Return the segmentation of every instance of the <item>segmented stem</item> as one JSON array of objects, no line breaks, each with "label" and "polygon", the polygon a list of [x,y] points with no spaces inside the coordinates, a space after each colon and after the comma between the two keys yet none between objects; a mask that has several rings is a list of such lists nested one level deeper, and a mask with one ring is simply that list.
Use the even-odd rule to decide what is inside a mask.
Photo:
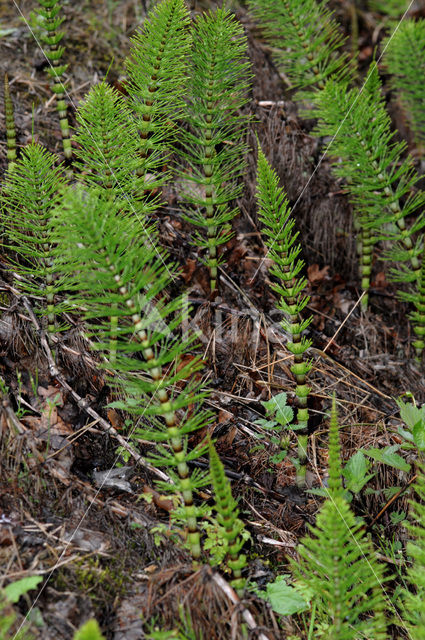
[{"label": "segmented stem", "polygon": [[422,257],[419,281],[418,282],[418,292],[413,301],[416,311],[411,314],[411,318],[413,323],[413,329],[417,337],[417,339],[412,343],[415,349],[417,361],[421,359],[423,351],[425,347],[425,242],[422,251]]},{"label": "segmented stem", "polygon": [[186,82],[186,68],[190,42],[189,24],[190,16],[183,0],[161,0],[149,15],[142,29],[133,38],[130,54],[125,63],[129,76],[128,88],[137,117],[137,123],[140,134],[140,161],[137,171],[138,176],[143,178],[144,191],[150,191],[162,185],[168,174],[164,169],[176,132],[175,122],[182,108]]},{"label": "segmented stem", "polygon": [[5,73],[4,80],[4,100],[5,110],[6,128],[7,150],[8,171],[12,172],[15,166],[16,154],[16,133],[14,115],[13,103],[11,98],[8,77]]},{"label": "segmented stem", "polygon": [[241,27],[227,9],[220,8],[197,18],[193,28],[192,71],[189,84],[186,117],[189,127],[181,132],[187,149],[179,151],[185,164],[190,166],[185,173],[181,172],[184,179],[184,198],[189,205],[185,218],[202,231],[194,234],[194,245],[206,250],[205,262],[210,274],[210,291],[213,296],[217,293],[218,281],[218,266],[220,262],[219,248],[232,237],[231,222],[237,212],[230,204],[239,195],[241,188],[239,179],[245,164],[246,145],[244,132],[249,118],[240,111],[247,101],[248,71],[246,38]]},{"label": "segmented stem", "polygon": [[177,468],[180,481],[180,489],[184,504],[185,512],[185,519],[188,529],[188,542],[192,556],[196,559],[201,555],[200,535],[197,525],[197,512],[194,504],[190,470],[185,459],[184,441],[179,428],[179,422],[167,389],[163,387],[164,377],[161,366],[156,366],[155,359],[155,354],[149,342],[149,336],[143,327],[144,323],[135,303],[129,294],[128,288],[124,285],[120,275],[112,263],[109,268],[114,277],[119,293],[123,296],[127,308],[131,316],[135,334],[142,345],[142,353],[146,362],[150,364],[149,373],[152,379],[157,385],[156,396],[160,406],[160,413],[163,417],[167,427],[167,436],[177,462]]},{"label": "segmented stem", "polygon": [[38,0],[39,5],[38,12],[43,18],[43,28],[47,32],[40,37],[46,46],[45,54],[50,64],[48,69],[48,73],[52,79],[51,87],[52,91],[56,98],[56,107],[59,116],[63,147],[65,158],[69,161],[72,157],[72,150],[69,125],[67,114],[67,106],[64,85],[64,74],[69,64],[59,64],[65,49],[60,43],[65,33],[57,30],[65,19],[58,15],[61,8],[58,0]]},{"label": "segmented stem", "polygon": [[360,232],[361,238],[360,249],[361,247],[360,262],[361,288],[365,293],[362,299],[361,304],[362,309],[366,310],[368,306],[371,273],[372,271],[372,260],[373,248],[375,241],[371,232],[370,228],[363,226]]},{"label": "segmented stem", "polygon": [[230,583],[236,590],[239,596],[242,597],[246,580],[242,576],[242,569],[247,565],[246,556],[240,552],[244,542],[240,535],[241,531],[244,527],[243,523],[238,519],[239,512],[236,501],[232,495],[230,483],[225,473],[224,467],[211,440],[209,444],[210,468],[211,477],[214,490],[215,506],[219,523],[224,529],[224,536],[228,542],[228,553],[229,557],[227,564],[233,574],[234,578]]},{"label": "segmented stem", "polygon": [[[265,242],[274,264],[269,271],[278,278],[278,283],[273,283],[272,287],[280,296],[278,307],[286,315],[281,325],[290,335],[290,340],[287,344],[288,349],[293,355],[293,363],[291,369],[296,381],[295,397],[296,413],[296,423],[293,427],[297,433],[298,441],[297,445],[298,449],[297,484],[302,488],[305,484],[308,436],[307,428],[309,415],[307,400],[311,388],[306,384],[307,375],[312,367],[312,362],[305,359],[305,353],[311,345],[311,340],[306,338],[303,333],[310,323],[312,317],[301,320],[301,313],[309,301],[309,296],[302,295],[307,283],[305,278],[299,275],[304,266],[303,261],[298,257],[301,251],[301,246],[297,241],[298,233],[294,231],[295,222],[290,216],[291,212],[283,189],[279,187],[277,174],[270,166],[260,148],[258,149],[257,196],[259,204],[259,216],[264,225],[263,232],[267,238]],[[283,435],[281,442],[282,449],[286,443]]]}]

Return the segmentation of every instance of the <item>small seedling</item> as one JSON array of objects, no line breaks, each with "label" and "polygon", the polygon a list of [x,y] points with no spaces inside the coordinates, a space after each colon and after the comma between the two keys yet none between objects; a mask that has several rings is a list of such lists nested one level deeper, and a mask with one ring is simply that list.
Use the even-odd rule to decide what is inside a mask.
[{"label": "small seedling", "polygon": [[266,418],[256,419],[255,424],[266,430],[270,435],[268,438],[272,444],[279,446],[280,450],[270,458],[271,462],[277,464],[283,461],[287,454],[289,443],[289,439],[285,430],[292,427],[292,421],[294,417],[293,409],[287,403],[287,393],[281,392],[262,404],[266,412]]}]

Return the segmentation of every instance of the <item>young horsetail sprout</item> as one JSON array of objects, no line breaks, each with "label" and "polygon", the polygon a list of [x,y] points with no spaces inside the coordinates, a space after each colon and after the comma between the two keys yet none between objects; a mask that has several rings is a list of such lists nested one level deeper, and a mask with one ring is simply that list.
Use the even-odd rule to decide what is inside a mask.
[{"label": "young horsetail sprout", "polygon": [[[161,484],[162,489],[181,496],[182,502],[178,515],[188,529],[188,542],[193,558],[201,555],[200,537],[197,525],[199,509],[194,503],[194,492],[208,481],[206,474],[189,468],[189,463],[201,455],[207,448],[202,444],[188,451],[188,434],[206,426],[210,416],[199,406],[206,394],[201,388],[202,379],[195,374],[202,366],[200,359],[188,353],[193,345],[193,337],[182,338],[179,333],[183,319],[184,299],[178,295],[167,300],[166,288],[173,279],[176,267],[168,262],[166,253],[148,241],[149,230],[141,235],[131,211],[123,209],[119,200],[112,200],[106,190],[80,187],[75,190],[69,189],[55,215],[57,269],[68,278],[69,298],[74,307],[83,309],[84,318],[90,323],[87,328],[105,359],[104,366],[112,374],[108,383],[126,398],[110,404],[140,418],[133,435],[157,444],[157,450],[147,458],[156,466],[166,466],[174,484]],[[111,323],[111,316],[117,319]]]},{"label": "young horsetail sprout", "polygon": [[45,54],[48,60],[49,64],[47,71],[52,80],[52,91],[56,98],[56,106],[60,121],[60,126],[62,138],[64,154],[67,161],[70,161],[72,157],[72,149],[71,145],[69,124],[67,114],[67,105],[65,97],[64,80],[63,76],[69,64],[59,64],[65,50],[60,44],[65,32],[58,30],[65,18],[59,16],[61,5],[60,0],[37,0],[39,5],[37,12],[42,20],[42,27],[45,32],[40,37],[41,41],[46,45]]},{"label": "young horsetail sprout", "polygon": [[[297,409],[295,423],[292,427],[297,433],[298,443],[297,484],[302,488],[305,484],[308,437],[307,427],[309,415],[307,401],[310,390],[306,383],[306,378],[313,364],[304,357],[311,344],[311,340],[302,335],[312,320],[311,315],[303,320],[299,317],[309,301],[309,296],[303,293],[307,283],[306,279],[299,275],[305,264],[299,257],[301,246],[297,242],[298,232],[294,232],[295,221],[290,217],[291,213],[284,191],[279,187],[277,173],[270,167],[262,150],[258,146],[257,185],[257,199],[259,207],[259,219],[264,225],[262,231],[266,237],[265,244],[269,249],[268,254],[274,263],[269,272],[278,279],[278,283],[273,283],[272,288],[280,295],[278,307],[286,315],[281,324],[290,337],[287,347],[293,355],[293,362],[291,369],[296,381],[295,397]],[[286,443],[282,435],[281,445],[286,447]]]},{"label": "young horsetail sprout", "polygon": [[184,198],[188,205],[186,219],[205,232],[206,236],[199,232],[194,235],[194,244],[207,250],[206,263],[210,273],[210,287],[212,293],[216,292],[219,262],[218,248],[231,238],[230,222],[237,212],[231,206],[231,202],[239,195],[241,188],[238,182],[244,167],[247,149],[244,138],[249,116],[241,114],[240,110],[247,102],[248,77],[247,42],[241,25],[227,9],[221,8],[196,18],[193,28],[193,46],[190,60],[191,70],[188,92],[188,101],[184,114],[188,127],[181,131],[182,146],[177,149],[183,162],[189,166],[187,172],[182,174]]},{"label": "young horsetail sprout", "polygon": [[149,14],[141,30],[133,37],[130,53],[125,62],[129,77],[128,90],[130,97],[129,107],[135,110],[140,139],[140,163],[137,174],[143,179],[145,190],[151,190],[163,184],[168,174],[163,170],[176,136],[176,120],[181,114],[187,79],[186,75],[187,59],[191,41],[189,28],[190,14],[183,0],[161,0]]},{"label": "young horsetail sprout", "polygon": [[16,157],[16,133],[14,117],[13,103],[11,98],[8,77],[5,73],[4,80],[4,104],[5,110],[6,130],[7,150],[8,172],[12,172],[15,165]]},{"label": "young horsetail sprout", "polygon": [[230,483],[225,473],[224,467],[212,442],[209,442],[210,472],[214,492],[215,504],[215,509],[217,513],[217,520],[222,529],[222,534],[228,544],[228,552],[229,558],[227,562],[228,567],[232,571],[234,578],[231,582],[231,586],[235,588],[239,596],[242,597],[246,580],[242,576],[242,569],[246,566],[247,562],[246,556],[240,553],[244,541],[240,534],[244,528],[244,524],[238,517],[239,513],[236,500],[232,496]]},{"label": "young horsetail sprout", "polygon": [[308,526],[310,534],[303,538],[298,548],[299,557],[291,562],[292,573],[299,583],[312,594],[312,603],[317,609],[319,621],[327,620],[326,637],[329,640],[356,640],[360,638],[372,638],[376,640],[383,640],[387,638],[385,612],[386,604],[382,583],[389,578],[384,578],[382,565],[378,563],[371,543],[356,518],[344,496],[341,475],[340,449],[336,408],[334,398],[331,412],[329,446],[329,483],[328,496],[321,508],[314,526]]}]

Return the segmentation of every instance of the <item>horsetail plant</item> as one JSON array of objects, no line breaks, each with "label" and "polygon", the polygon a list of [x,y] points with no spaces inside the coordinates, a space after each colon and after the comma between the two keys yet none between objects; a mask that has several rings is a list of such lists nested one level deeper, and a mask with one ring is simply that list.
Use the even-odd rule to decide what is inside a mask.
[{"label": "horsetail plant", "polygon": [[314,526],[309,526],[310,534],[303,539],[298,547],[299,559],[291,561],[292,572],[303,591],[307,588],[312,597],[312,603],[316,608],[319,620],[326,621],[326,637],[330,640],[356,640],[360,638],[372,638],[376,640],[386,639],[385,599],[382,587],[385,580],[382,567],[377,561],[370,541],[365,534],[361,524],[356,519],[345,497],[341,477],[340,447],[335,397],[331,413],[329,439],[329,481],[328,496],[320,510]]},{"label": "horsetail plant", "polygon": [[40,39],[46,46],[44,53],[49,63],[47,71],[51,79],[51,87],[56,99],[56,106],[59,118],[61,131],[64,155],[67,161],[70,161],[72,157],[72,148],[70,138],[70,132],[67,114],[67,105],[65,97],[64,78],[64,74],[69,64],[59,64],[65,50],[60,44],[65,32],[58,30],[65,18],[59,15],[61,10],[61,4],[60,0],[37,0],[39,5],[37,12],[41,19],[40,21],[43,29]]},{"label": "horsetail plant", "polygon": [[344,40],[338,26],[324,0],[305,0],[301,3],[297,0],[283,0],[277,3],[272,0],[249,0],[248,4],[251,14],[258,23],[267,41],[273,48],[273,55],[279,68],[283,70],[293,87],[298,89],[298,99],[310,99],[317,89],[323,89],[326,82],[330,77],[340,80],[351,75],[351,69],[347,56],[341,49]]},{"label": "horsetail plant", "polygon": [[410,518],[406,526],[413,539],[407,543],[407,553],[413,561],[407,569],[407,583],[411,589],[403,588],[402,592],[403,608],[403,619],[406,623],[409,636],[412,640],[422,640],[425,636],[425,480],[423,462],[418,470],[417,479],[413,486],[418,498],[410,500]]},{"label": "horsetail plant", "polygon": [[232,235],[230,223],[237,211],[231,207],[231,202],[239,195],[241,188],[238,182],[244,167],[247,148],[244,138],[249,116],[241,114],[240,110],[247,102],[248,77],[247,42],[241,25],[227,9],[220,8],[197,17],[192,30],[193,42],[190,63],[190,81],[188,87],[188,102],[183,116],[189,127],[181,131],[182,146],[177,149],[183,161],[189,166],[184,176],[183,196],[188,205],[186,219],[200,229],[206,231],[206,238],[200,231],[194,235],[194,244],[207,250],[206,263],[210,273],[210,288],[212,294],[216,293],[219,262],[218,248],[227,242]]},{"label": "horsetail plant", "polygon": [[144,178],[136,175],[141,163],[140,154],[141,144],[133,114],[124,98],[104,81],[91,89],[77,111],[76,117],[77,123],[76,132],[73,138],[77,144],[76,155],[76,166],[81,170],[77,180],[89,186],[100,188],[108,192],[111,198],[120,200],[123,206],[132,210],[135,215],[144,214],[156,205],[153,201],[148,208],[144,194]]},{"label": "horsetail plant", "polygon": [[410,284],[410,291],[398,291],[399,298],[412,304],[414,309],[410,314],[411,324],[416,337],[412,344],[415,350],[416,361],[421,362],[423,352],[425,348],[425,245],[423,242],[422,247],[422,254],[421,267],[418,281],[414,271],[405,264],[399,264],[398,267],[392,270],[392,280]]},{"label": "horsetail plant", "polygon": [[[199,558],[201,551],[197,520],[199,509],[194,504],[194,492],[208,481],[204,473],[189,470],[188,463],[198,457],[206,448],[201,444],[188,452],[188,434],[204,426],[209,416],[198,406],[206,394],[201,389],[201,379],[194,375],[201,367],[200,359],[186,356],[193,343],[193,338],[176,335],[182,323],[183,298],[176,296],[167,301],[166,290],[175,272],[175,267],[169,263],[165,252],[156,249],[138,229],[131,211],[123,210],[119,201],[113,201],[104,190],[86,189],[80,187],[75,190],[69,189],[55,215],[57,268],[69,279],[70,301],[74,307],[84,309],[84,318],[89,321],[88,332],[96,340],[95,347],[103,353],[105,368],[112,373],[110,383],[117,393],[124,393],[125,399],[113,402],[111,406],[122,409],[134,416],[141,416],[133,435],[157,444],[157,450],[148,457],[155,466],[168,466],[173,485],[162,483],[162,488],[180,495],[183,503],[177,514],[188,528],[188,542],[193,558]],[[111,316],[116,316],[116,322],[111,322]]]},{"label": "horsetail plant", "polygon": [[[280,296],[278,306],[285,316],[281,324],[290,337],[287,347],[293,355],[293,362],[291,369],[296,381],[295,395],[296,399],[296,418],[291,428],[297,432],[298,443],[297,484],[302,488],[305,484],[308,437],[308,419],[309,415],[307,401],[310,390],[306,383],[307,375],[312,367],[312,362],[305,359],[305,355],[311,344],[311,340],[302,335],[312,320],[311,316],[301,320],[301,314],[308,303],[310,297],[303,293],[307,283],[306,279],[299,275],[305,264],[299,257],[301,247],[297,240],[298,232],[294,231],[295,222],[293,218],[283,189],[279,187],[277,174],[270,166],[260,147],[258,146],[257,185],[257,198],[259,210],[259,218],[263,225],[263,233],[266,237],[265,244],[268,248],[268,253],[273,262],[270,273],[279,279],[277,283],[273,283],[272,287]],[[281,436],[281,446],[284,450],[287,445],[285,435]]]},{"label": "horsetail plant", "polygon": [[363,309],[367,308],[373,247],[379,239],[388,238],[400,244],[401,249],[396,248],[387,254],[391,259],[410,261],[416,282],[420,277],[420,248],[414,239],[416,234],[424,228],[425,220],[423,215],[418,215],[409,228],[406,224],[406,217],[416,213],[425,201],[424,194],[414,190],[420,177],[415,173],[411,157],[403,159],[406,143],[394,141],[390,118],[386,110],[381,92],[381,84],[375,62],[370,70],[362,90],[349,89],[347,85],[330,80],[324,89],[315,95],[316,111],[320,121],[315,131],[316,135],[332,137],[330,152],[333,156],[342,160],[334,163],[335,173],[347,181],[347,190],[354,205],[362,237],[362,250],[361,267],[362,287],[365,292],[362,302]]},{"label": "horsetail plant", "polygon": [[13,171],[17,155],[16,154],[16,133],[14,116],[13,103],[11,98],[8,77],[5,73],[4,80],[4,102],[6,126],[7,157],[9,173]]},{"label": "horsetail plant", "polygon": [[409,117],[412,129],[416,139],[419,143],[425,143],[425,89],[423,83],[423,79],[425,72],[425,19],[415,21],[411,20],[401,21],[385,49],[385,60],[387,68],[391,75],[391,86],[396,92]]},{"label": "horsetail plant", "polygon": [[1,199],[3,214],[3,223],[6,235],[5,244],[18,258],[11,258],[11,270],[17,274],[20,288],[24,293],[40,297],[43,301],[37,312],[47,317],[48,333],[55,331],[55,307],[54,296],[63,284],[56,276],[52,256],[52,241],[50,225],[51,216],[61,197],[61,190],[66,182],[63,176],[61,164],[56,168],[57,157],[33,141],[23,151],[20,158],[13,164],[13,169],[7,171]]},{"label": "horsetail plant", "polygon": [[232,496],[230,483],[225,473],[224,467],[212,442],[210,440],[209,445],[210,473],[214,491],[215,503],[215,509],[217,513],[217,520],[222,529],[222,536],[226,540],[228,547],[228,558],[227,565],[232,572],[234,577],[230,584],[237,592],[240,597],[242,597],[246,580],[242,576],[242,571],[247,563],[246,555],[240,553],[245,540],[240,535],[244,528],[244,524],[238,517],[239,513],[236,500]]},{"label": "horsetail plant", "polygon": [[146,190],[152,190],[162,184],[168,175],[162,168],[166,163],[176,136],[176,119],[181,115],[187,77],[187,58],[191,40],[189,27],[190,21],[190,14],[183,0],[161,0],[149,14],[142,29],[133,37],[131,51],[125,62],[129,78],[127,87],[130,97],[130,107],[135,111],[140,138],[140,165],[137,173],[144,180]]}]

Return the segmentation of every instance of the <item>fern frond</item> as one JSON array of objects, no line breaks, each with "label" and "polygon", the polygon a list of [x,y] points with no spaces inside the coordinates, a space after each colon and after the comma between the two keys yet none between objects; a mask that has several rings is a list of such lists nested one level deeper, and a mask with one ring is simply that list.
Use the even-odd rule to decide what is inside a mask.
[{"label": "fern frond", "polygon": [[410,117],[412,129],[418,142],[425,142],[425,88],[423,82],[423,78],[425,74],[425,19],[416,21],[412,20],[401,21],[397,29],[391,38],[385,51],[385,59],[388,70],[392,76],[391,83],[407,112]]},{"label": "fern frond", "polygon": [[210,284],[212,293],[217,287],[218,247],[227,242],[231,235],[229,223],[237,213],[229,204],[239,195],[241,188],[238,181],[245,165],[245,156],[247,149],[244,139],[248,118],[239,111],[247,101],[248,77],[247,42],[241,25],[227,9],[221,8],[213,12],[205,13],[196,20],[192,30],[193,46],[190,61],[191,74],[188,89],[188,100],[184,117],[190,129],[180,131],[184,148],[180,152],[182,158],[189,166],[189,172],[184,175],[185,183],[191,186],[184,190],[184,198],[190,206],[186,215],[187,220],[206,232],[206,237],[199,232],[195,237],[195,244],[208,250],[206,262],[210,271]]},{"label": "fern frond", "polygon": [[263,225],[263,232],[266,237],[265,244],[269,250],[269,255],[273,262],[270,272],[279,280],[270,286],[280,295],[277,307],[287,316],[282,322],[283,329],[290,334],[290,341],[286,344],[293,357],[291,370],[296,380],[296,387],[295,391],[297,408],[296,423],[293,428],[297,430],[299,467],[297,471],[297,481],[300,486],[304,486],[307,455],[307,441],[308,412],[307,399],[310,389],[306,384],[306,378],[313,364],[305,359],[305,354],[312,342],[302,334],[311,322],[312,316],[302,320],[300,315],[310,299],[304,292],[307,280],[299,275],[305,264],[299,257],[302,248],[297,241],[298,233],[294,231],[295,222],[291,217],[291,211],[283,189],[279,185],[279,181],[276,173],[270,166],[260,147],[258,147],[257,182],[257,197],[259,218]]},{"label": "fern frond", "polygon": [[176,120],[181,114],[187,80],[186,76],[187,58],[191,41],[189,29],[190,16],[183,0],[161,0],[149,14],[142,29],[132,38],[132,47],[125,64],[129,77],[128,89],[131,99],[131,105],[136,114],[140,138],[140,166],[138,172],[145,182],[145,189],[152,189],[162,184],[167,174],[161,175],[163,165],[166,161],[176,136]]},{"label": "fern frond", "polygon": [[236,500],[233,498],[229,481],[225,474],[224,467],[212,442],[210,440],[209,445],[210,471],[212,483],[214,489],[215,507],[217,514],[217,520],[222,529],[222,534],[228,543],[228,553],[229,557],[227,564],[233,573],[234,577],[230,584],[237,590],[238,595],[242,597],[245,584],[245,580],[242,576],[242,570],[247,564],[246,556],[240,553],[244,541],[240,536],[241,532],[244,528],[244,524],[238,517],[239,513]]},{"label": "fern frond", "polygon": [[418,476],[414,488],[418,499],[411,500],[411,520],[406,526],[413,539],[407,544],[407,553],[412,559],[412,563],[407,570],[407,580],[412,590],[403,589],[403,620],[407,625],[409,636],[412,640],[422,640],[425,636],[425,479],[423,465],[418,471]]},{"label": "fern frond", "polygon": [[324,0],[305,0],[301,3],[297,0],[282,0],[277,3],[272,0],[249,0],[248,4],[251,14],[258,23],[267,41],[273,48],[273,54],[277,64],[287,76],[294,87],[299,90],[298,98],[309,99],[317,89],[323,89],[327,80],[332,76],[336,81],[349,78],[351,72],[347,55],[340,50],[344,40],[339,28]]},{"label": "fern frond", "polygon": [[33,141],[23,151],[21,156],[14,164],[13,171],[7,171],[2,197],[4,226],[7,235],[6,246],[18,256],[18,260],[11,258],[13,269],[21,278],[19,286],[23,292],[41,297],[44,302],[42,308],[35,309],[43,315],[47,315],[49,332],[54,330],[54,295],[64,284],[56,278],[52,255],[51,217],[54,209],[60,201],[62,188],[66,183],[62,173],[62,166],[55,167],[58,158]]},{"label": "fern frond", "polygon": [[308,587],[322,619],[329,620],[329,626],[326,631],[328,640],[356,640],[360,638],[372,638],[376,640],[386,639],[385,601],[381,586],[385,580],[382,567],[377,561],[370,542],[364,533],[361,524],[357,522],[355,517],[343,495],[341,480],[341,466],[339,458],[339,443],[337,418],[334,400],[331,419],[329,460],[330,466],[329,497],[320,509],[315,526],[309,526],[310,534],[304,538],[298,548],[299,561],[291,561],[292,572],[299,582]]},{"label": "fern frond", "polygon": [[[199,406],[206,393],[201,389],[201,379],[195,375],[202,365],[198,357],[186,358],[194,338],[181,338],[177,333],[183,318],[184,299],[178,296],[167,299],[166,288],[173,278],[176,268],[169,263],[165,252],[157,249],[135,226],[132,214],[123,210],[119,201],[112,201],[105,191],[81,189],[68,190],[61,206],[56,211],[57,247],[56,254],[58,267],[69,279],[70,299],[76,308],[83,308],[86,320],[92,320],[89,329],[105,359],[104,366],[114,373],[110,380],[111,386],[125,395],[124,400],[111,404],[141,418],[136,431],[137,436],[158,443],[167,442],[169,449],[158,447],[152,458],[154,464],[174,467],[174,485],[167,488],[182,495],[190,545],[193,557],[199,557],[201,550],[196,522],[198,510],[193,501],[193,492],[205,479],[191,473],[187,463],[206,449],[199,445],[195,454],[187,450],[187,434],[204,426],[210,418]],[[152,425],[143,426],[148,416]]]}]

